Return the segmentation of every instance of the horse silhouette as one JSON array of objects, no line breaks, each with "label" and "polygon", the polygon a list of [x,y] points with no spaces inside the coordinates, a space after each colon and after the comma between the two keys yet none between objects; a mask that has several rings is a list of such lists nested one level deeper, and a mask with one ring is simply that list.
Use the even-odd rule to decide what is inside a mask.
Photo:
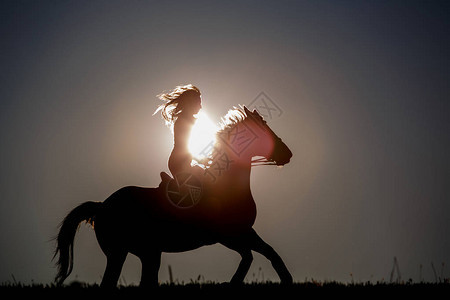
[{"label": "horse silhouette", "polygon": [[162,171],[160,185],[155,188],[149,188],[130,186],[122,188],[115,192],[103,202],[85,202],[73,209],[63,220],[56,240],[57,244],[54,258],[59,255],[57,262],[58,270],[55,280],[60,285],[70,274],[73,267],[73,252],[74,238],[79,225],[83,221],[89,222],[94,228],[98,242],[107,259],[107,264],[101,284],[102,287],[116,287],[127,253],[135,254],[142,262],[141,286],[158,286],[158,274],[162,252],[180,252],[192,250],[202,246],[219,243],[239,253],[242,259],[230,283],[242,283],[253,260],[252,251],[256,251],[270,260],[282,283],[292,283],[292,277],[281,258],[274,249],[261,239],[252,227],[256,218],[256,206],[250,190],[250,174],[252,165],[263,164],[283,165],[289,162],[292,155],[291,151],[269,127],[257,111],[250,112],[245,106],[231,109],[226,116],[222,118],[222,128],[217,131],[215,143],[211,144],[207,158],[201,165],[193,167],[191,171],[176,175],[174,179]]}]

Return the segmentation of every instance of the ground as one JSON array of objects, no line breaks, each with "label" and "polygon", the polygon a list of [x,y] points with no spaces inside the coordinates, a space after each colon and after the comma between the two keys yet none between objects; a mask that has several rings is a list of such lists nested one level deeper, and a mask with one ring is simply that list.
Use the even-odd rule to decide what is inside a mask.
[{"label": "ground", "polygon": [[429,297],[434,295],[440,297],[450,292],[450,282],[436,283],[413,283],[409,282],[399,284],[371,283],[348,284],[333,282],[318,283],[320,282],[297,283],[288,286],[275,283],[265,283],[245,284],[234,286],[227,284],[207,283],[201,284],[195,283],[180,285],[161,284],[158,288],[144,289],[134,286],[121,286],[113,290],[103,290],[97,285],[90,285],[76,282],[60,287],[52,285],[35,285],[5,284],[0,287],[1,294],[6,295],[39,297],[54,298],[65,298],[69,297],[72,299],[90,297],[126,298],[143,296],[152,299],[198,298],[213,299],[220,298],[224,299],[238,297],[251,299],[292,298],[324,296],[328,297],[345,296],[369,296],[382,297],[399,295],[403,297],[423,295]]}]

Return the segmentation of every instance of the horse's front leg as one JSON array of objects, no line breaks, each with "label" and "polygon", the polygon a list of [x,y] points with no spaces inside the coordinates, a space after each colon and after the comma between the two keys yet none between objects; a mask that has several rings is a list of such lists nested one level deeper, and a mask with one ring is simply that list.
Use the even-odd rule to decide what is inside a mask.
[{"label": "horse's front leg", "polygon": [[280,278],[281,283],[287,284],[291,284],[293,281],[292,275],[290,273],[281,258],[273,248],[261,239],[257,233],[252,229],[252,232],[249,237],[248,240],[251,246],[251,249],[261,254],[271,261],[272,265]]},{"label": "horse's front leg", "polygon": [[251,252],[250,245],[246,242],[246,238],[238,237],[236,238],[230,239],[220,242],[225,246],[237,252],[241,255],[241,261],[237,269],[230,282],[232,284],[239,284],[243,282],[250,268],[251,264],[253,260],[253,256]]}]

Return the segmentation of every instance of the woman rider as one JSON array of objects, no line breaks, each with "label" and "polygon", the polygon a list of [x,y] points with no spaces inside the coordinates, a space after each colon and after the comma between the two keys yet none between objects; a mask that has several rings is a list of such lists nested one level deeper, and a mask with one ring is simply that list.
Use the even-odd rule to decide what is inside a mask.
[{"label": "woman rider", "polygon": [[202,107],[201,102],[201,94],[199,89],[191,84],[178,86],[170,92],[158,95],[158,98],[166,103],[161,104],[155,112],[161,111],[161,114],[167,125],[172,129],[174,138],[174,145],[168,161],[168,167],[173,177],[182,172],[189,172],[191,169],[192,156],[188,148],[190,134],[193,126],[196,120],[195,115],[199,112]]}]

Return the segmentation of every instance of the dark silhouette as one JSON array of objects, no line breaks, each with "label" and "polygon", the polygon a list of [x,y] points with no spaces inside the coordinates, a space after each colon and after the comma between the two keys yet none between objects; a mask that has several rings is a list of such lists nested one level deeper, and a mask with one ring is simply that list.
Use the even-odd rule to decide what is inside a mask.
[{"label": "dark silhouette", "polygon": [[[258,235],[252,227],[256,217],[256,206],[250,190],[250,178],[251,166],[255,164],[283,165],[289,162],[292,155],[291,151],[271,129],[256,111],[251,112],[245,107],[232,109],[222,120],[222,128],[217,132],[216,143],[208,150],[209,155],[202,165],[190,169],[190,172],[180,173],[173,179],[165,173],[161,173],[162,183],[156,188],[147,188],[131,186],[125,187],[115,192],[103,202],[86,202],[73,209],[63,221],[58,235],[55,257],[59,254],[56,281],[61,284],[70,274],[73,266],[73,242],[79,223],[85,221],[93,225],[100,246],[107,257],[107,266],[101,283],[101,287],[115,287],[121,272],[122,266],[128,253],[135,254],[142,262],[141,286],[157,286],[161,252],[179,252],[192,250],[205,245],[220,243],[240,254],[242,258],[237,270],[231,279],[231,283],[239,283],[244,280],[252,261],[252,250],[260,253],[270,260],[282,283],[292,283],[292,277],[279,255],[265,242]],[[253,160],[257,155],[264,158]],[[183,205],[186,201],[192,201],[187,205]]]}]

